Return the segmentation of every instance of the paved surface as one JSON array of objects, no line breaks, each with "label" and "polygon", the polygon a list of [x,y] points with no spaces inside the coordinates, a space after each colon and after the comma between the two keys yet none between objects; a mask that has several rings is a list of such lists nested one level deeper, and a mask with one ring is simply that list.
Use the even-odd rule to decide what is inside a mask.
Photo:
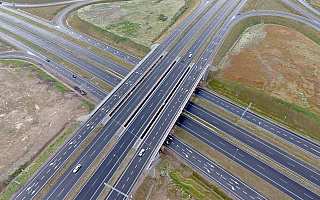
[{"label": "paved surface", "polygon": [[75,43],[70,41],[51,32],[34,25],[5,13],[0,12],[0,19],[15,25],[29,32],[34,33],[44,39],[52,43],[57,44],[64,49],[67,49],[80,55],[86,59],[88,59],[102,66],[106,69],[112,72],[113,78],[119,78],[119,75],[123,77],[127,75],[130,70],[92,51]]},{"label": "paved surface", "polygon": [[320,149],[319,145],[313,142],[302,137],[298,134],[283,127],[254,113],[249,110],[242,116],[246,108],[241,107],[219,96],[202,89],[198,88],[195,92],[196,95],[205,100],[217,106],[238,117],[256,126],[283,140],[312,155],[320,159]]},{"label": "paved surface", "polygon": [[223,154],[232,160],[256,175],[289,196],[294,199],[311,199],[315,200],[320,198],[318,195],[299,184],[278,171],[239,148],[213,132],[203,127],[191,120],[183,116],[179,118],[178,126],[180,127],[211,147]]},{"label": "paved surface", "polygon": [[236,197],[243,200],[252,199],[267,199],[259,193],[246,184],[236,177],[209,159],[204,156],[200,153],[185,143],[180,140],[180,139],[173,136],[173,138],[167,146],[168,148],[193,167],[221,186],[227,191]]},{"label": "paved surface", "polygon": [[[32,191],[31,193],[33,194],[35,192]],[[116,91],[112,94],[115,94],[117,91]],[[207,59],[205,57],[202,59]],[[219,36],[222,37],[222,36],[223,35]],[[142,75],[142,70],[141,73]],[[174,35],[173,33],[172,35]],[[118,88],[116,89],[118,90]],[[138,73],[139,73],[139,72],[138,71]],[[119,88],[120,88],[120,87],[119,86]],[[121,96],[121,95],[120,94],[120,96]]]},{"label": "paved surface", "polygon": [[320,170],[307,164],[294,156],[289,154],[281,149],[265,141],[236,125],[209,111],[190,101],[184,110],[202,120],[236,140],[260,153],[274,161],[308,180],[318,186],[316,189],[320,186]]},{"label": "paved surface", "polygon": [[[154,95],[169,97],[160,99],[158,98],[150,99],[146,107],[153,104],[161,104],[161,108],[157,114],[151,115],[155,123],[149,128],[144,140],[137,152],[138,152],[142,149],[146,149],[145,155],[141,157],[135,154],[127,167],[115,184],[114,187],[124,193],[129,194],[145,168],[149,167],[150,162],[158,151],[181,112],[186,102],[189,99],[188,92],[191,88],[191,95],[193,90],[192,85],[196,86],[204,71],[203,69],[207,65],[202,65],[201,61],[206,61],[200,57],[194,65],[188,68],[189,64],[190,54],[197,55],[200,49],[219,25],[232,8],[236,5],[237,1],[229,1],[219,12],[213,20],[208,25],[188,50],[186,54],[181,58],[177,64],[177,67],[181,67],[179,71],[183,72],[183,79],[179,79],[179,84],[175,86],[174,90],[160,89]],[[107,199],[122,199],[125,197],[118,194],[120,193],[113,191],[108,194]],[[237,12],[243,6],[246,1],[242,1],[234,11]],[[167,78],[166,82],[172,84],[174,79]],[[148,111],[143,111],[141,112],[147,116]],[[141,117],[137,117],[142,121]]]},{"label": "paved surface", "polygon": [[[166,48],[168,48],[175,39],[180,35],[180,31],[183,31],[201,12],[205,8],[203,5],[201,8],[196,10],[193,14],[188,17],[186,21],[179,25],[178,29],[173,31],[158,47],[141,65],[137,66],[136,70],[128,75],[128,77],[110,94],[108,96],[99,108],[93,115],[80,129],[75,135],[68,143],[69,145],[72,141],[72,146],[71,148],[67,145],[63,147],[49,163],[53,165],[49,165],[44,166],[42,170],[26,185],[20,193],[18,193],[15,199],[21,199],[25,198],[29,199],[33,199],[40,190],[65,163],[66,161],[92,132],[91,129],[94,130],[97,125],[100,124],[106,113],[110,113],[112,109],[122,98],[128,94],[128,90],[134,89],[139,82],[150,72],[150,69]],[[82,171],[86,167],[83,167],[78,173]],[[62,195],[60,193],[55,195]]]}]

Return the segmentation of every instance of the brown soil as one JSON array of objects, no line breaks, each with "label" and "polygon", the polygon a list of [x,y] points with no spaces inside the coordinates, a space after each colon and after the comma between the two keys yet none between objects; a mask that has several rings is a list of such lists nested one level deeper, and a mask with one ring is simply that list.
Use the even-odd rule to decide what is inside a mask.
[{"label": "brown soil", "polygon": [[9,174],[12,174],[20,165],[25,163],[43,147],[50,139],[58,134],[66,127],[80,116],[89,113],[86,107],[78,106],[82,104],[83,100],[77,95],[71,91],[62,93],[53,86],[51,81],[43,81],[35,76],[35,71],[30,70],[26,65],[23,67],[12,67],[9,65],[0,64],[0,71],[0,148],[2,152],[0,156],[0,180],[7,178]]},{"label": "brown soil", "polygon": [[249,41],[241,51],[235,51],[239,45],[244,46],[240,41],[231,52],[223,66],[223,77],[239,82],[291,103],[293,103],[312,111],[320,114],[320,95],[319,91],[320,77],[320,46],[314,42],[297,32],[288,28],[276,25],[256,25],[250,29],[259,29],[260,33],[267,32],[266,36],[258,42],[253,41]]}]

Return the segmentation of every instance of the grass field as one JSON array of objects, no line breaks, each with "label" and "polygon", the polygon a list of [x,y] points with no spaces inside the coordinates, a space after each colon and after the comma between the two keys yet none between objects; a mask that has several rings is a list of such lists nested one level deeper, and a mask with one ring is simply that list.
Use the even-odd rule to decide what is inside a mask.
[{"label": "grass field", "polygon": [[280,0],[249,0],[242,10],[242,12],[245,12],[255,10],[270,10],[283,12],[294,13],[292,14],[302,15],[294,9],[289,6]]},{"label": "grass field", "polygon": [[[163,38],[162,35],[167,35],[170,31],[169,26],[176,27],[178,23],[187,16],[187,14],[194,10],[199,4],[200,0],[190,0],[185,3],[185,6],[174,8],[176,11],[171,19],[169,18],[172,14],[167,14],[163,8],[172,6],[172,4],[167,4],[169,0],[167,1],[161,1],[149,2],[148,9],[153,7],[154,11],[146,12],[147,10],[143,11],[144,16],[137,16],[137,11],[133,12],[139,21],[133,21],[130,19],[119,19],[117,22],[114,18],[115,23],[110,25],[109,29],[104,26],[100,27],[90,23],[82,19],[78,16],[77,11],[73,12],[68,19],[68,24],[79,32],[83,32],[91,36],[116,47],[137,57],[143,58],[150,50],[149,46],[142,45],[138,43],[139,41],[134,40],[139,39],[144,45],[147,40],[143,39],[143,42],[140,38],[148,38],[153,40],[149,44],[160,42]],[[114,11],[106,13],[104,17],[116,17],[120,15],[116,8]],[[128,2],[127,5],[123,10],[128,9],[134,10],[136,6]],[[143,31],[138,37],[134,38],[138,30]],[[160,31],[153,31],[154,25]],[[116,34],[110,28],[119,30]],[[161,25],[170,24],[165,26],[159,26]],[[147,36],[153,34],[153,37]],[[121,2],[117,3],[121,5]],[[159,5],[163,5],[160,8]]]},{"label": "grass field", "polygon": [[81,19],[121,37],[128,38],[139,44],[146,46],[151,46],[154,38],[163,30],[167,27],[174,18],[179,9],[185,5],[184,0],[160,0],[156,1],[135,0],[131,1],[126,1],[107,3],[93,4],[82,8],[77,11],[77,14]]},{"label": "grass field", "polygon": [[71,5],[72,4],[64,4],[62,5],[52,6],[44,7],[40,7],[22,8],[24,7],[18,9],[32,14],[49,21],[53,21],[54,17],[61,11],[67,7]]}]

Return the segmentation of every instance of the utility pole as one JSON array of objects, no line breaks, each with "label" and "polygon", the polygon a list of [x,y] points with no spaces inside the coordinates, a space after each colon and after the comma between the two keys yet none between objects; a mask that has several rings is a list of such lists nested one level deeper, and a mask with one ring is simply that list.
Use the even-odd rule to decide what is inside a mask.
[{"label": "utility pole", "polygon": [[123,193],[119,190],[113,187],[106,183],[103,184],[108,187],[109,187],[113,190],[124,196],[128,199],[129,199],[129,196],[127,194]]},{"label": "utility pole", "polygon": [[238,147],[234,155],[232,161],[233,159],[233,162],[236,155],[238,150],[239,150]]},{"label": "utility pole", "polygon": [[244,115],[247,111],[248,110],[249,110],[252,103],[252,101],[247,108],[245,110],[240,118],[240,121],[242,119]]}]

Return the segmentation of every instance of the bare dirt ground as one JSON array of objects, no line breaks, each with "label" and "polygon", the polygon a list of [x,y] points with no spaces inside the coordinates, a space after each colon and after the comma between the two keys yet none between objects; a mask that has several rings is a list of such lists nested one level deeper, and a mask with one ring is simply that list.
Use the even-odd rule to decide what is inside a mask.
[{"label": "bare dirt ground", "polygon": [[59,91],[54,87],[50,81],[43,81],[37,78],[35,71],[28,68],[29,63],[21,67],[15,67],[11,64],[7,65],[1,62],[0,69],[0,147],[1,151],[0,158],[0,180],[7,178],[9,174],[13,173],[21,165],[28,161],[34,155],[54,136],[64,131],[70,123],[74,123],[75,119],[89,112],[86,107],[81,105],[83,101],[79,96],[70,91],[63,93]]},{"label": "bare dirt ground", "polygon": [[301,34],[288,28],[276,25],[257,25],[246,31],[225,60],[222,66],[222,76],[229,79],[239,82],[291,103],[295,104],[309,110],[320,114],[320,95],[319,91],[320,77],[320,48],[317,44]]}]

